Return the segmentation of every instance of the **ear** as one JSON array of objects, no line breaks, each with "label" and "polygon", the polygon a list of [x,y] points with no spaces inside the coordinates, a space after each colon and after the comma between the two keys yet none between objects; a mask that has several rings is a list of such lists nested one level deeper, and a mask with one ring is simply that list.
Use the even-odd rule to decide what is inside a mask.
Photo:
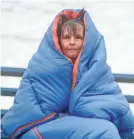
[{"label": "ear", "polygon": [[84,8],[79,12],[78,19],[79,17],[82,22],[84,20],[84,16],[85,12]]}]

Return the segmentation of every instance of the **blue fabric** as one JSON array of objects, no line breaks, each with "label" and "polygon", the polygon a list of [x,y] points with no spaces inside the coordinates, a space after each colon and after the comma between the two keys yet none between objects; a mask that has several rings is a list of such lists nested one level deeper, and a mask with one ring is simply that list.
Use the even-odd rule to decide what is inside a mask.
[{"label": "blue fabric", "polygon": [[[58,52],[54,45],[52,37],[52,23],[45,34],[40,44],[38,51],[34,54],[29,63],[26,71],[24,74],[15,98],[14,104],[8,112],[2,119],[2,130],[9,136],[13,138],[18,138],[21,134],[23,139],[29,138],[33,139],[38,137],[37,136],[32,128],[36,127],[42,138],[55,139],[77,139],[82,139],[86,138],[99,139],[109,138],[116,139],[124,139],[128,137],[132,132],[134,128],[134,121],[133,116],[128,103],[126,99],[123,95],[118,85],[114,80],[114,78],[110,68],[106,62],[106,50],[103,36],[98,32],[94,24],[90,18],[87,12],[85,13],[86,25],[86,29],[85,40],[79,65],[78,69],[76,85],[74,89],[71,88],[72,84],[72,71],[73,65],[66,59],[62,53]],[[67,112],[68,110],[68,116],[59,117],[59,113]]]},{"label": "blue fabric", "polygon": [[[106,120],[98,119],[86,118],[71,116],[66,116],[52,121],[45,124],[41,125],[38,126],[37,129],[41,136],[42,137],[45,139],[121,139],[118,132],[117,128],[110,122]],[[38,139],[37,136],[33,130],[32,128],[30,131],[23,135],[21,139],[28,139],[30,136],[31,138],[32,139]],[[102,125],[104,126],[101,126]]]}]

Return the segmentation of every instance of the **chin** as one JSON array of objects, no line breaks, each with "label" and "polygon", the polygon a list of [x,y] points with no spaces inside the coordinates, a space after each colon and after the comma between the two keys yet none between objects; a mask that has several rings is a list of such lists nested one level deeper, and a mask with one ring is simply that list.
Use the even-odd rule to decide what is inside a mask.
[{"label": "chin", "polygon": [[69,56],[69,58],[73,60],[77,58],[77,56]]}]

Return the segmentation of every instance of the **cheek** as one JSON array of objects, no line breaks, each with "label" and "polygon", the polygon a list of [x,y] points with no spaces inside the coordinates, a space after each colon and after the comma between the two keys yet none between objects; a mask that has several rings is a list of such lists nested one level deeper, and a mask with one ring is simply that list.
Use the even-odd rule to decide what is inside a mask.
[{"label": "cheek", "polygon": [[64,51],[67,49],[67,43],[64,41],[60,41],[60,46],[63,52]]},{"label": "cheek", "polygon": [[83,41],[79,41],[77,44],[79,47],[79,49],[82,49],[83,45]]}]

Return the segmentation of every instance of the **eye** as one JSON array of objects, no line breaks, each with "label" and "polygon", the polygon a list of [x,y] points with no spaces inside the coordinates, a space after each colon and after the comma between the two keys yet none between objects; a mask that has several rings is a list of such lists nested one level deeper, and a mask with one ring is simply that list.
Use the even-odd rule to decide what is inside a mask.
[{"label": "eye", "polygon": [[83,36],[79,35],[76,35],[76,39],[83,39]]},{"label": "eye", "polygon": [[65,39],[69,39],[70,37],[70,35],[63,35],[63,37],[61,38]]}]

